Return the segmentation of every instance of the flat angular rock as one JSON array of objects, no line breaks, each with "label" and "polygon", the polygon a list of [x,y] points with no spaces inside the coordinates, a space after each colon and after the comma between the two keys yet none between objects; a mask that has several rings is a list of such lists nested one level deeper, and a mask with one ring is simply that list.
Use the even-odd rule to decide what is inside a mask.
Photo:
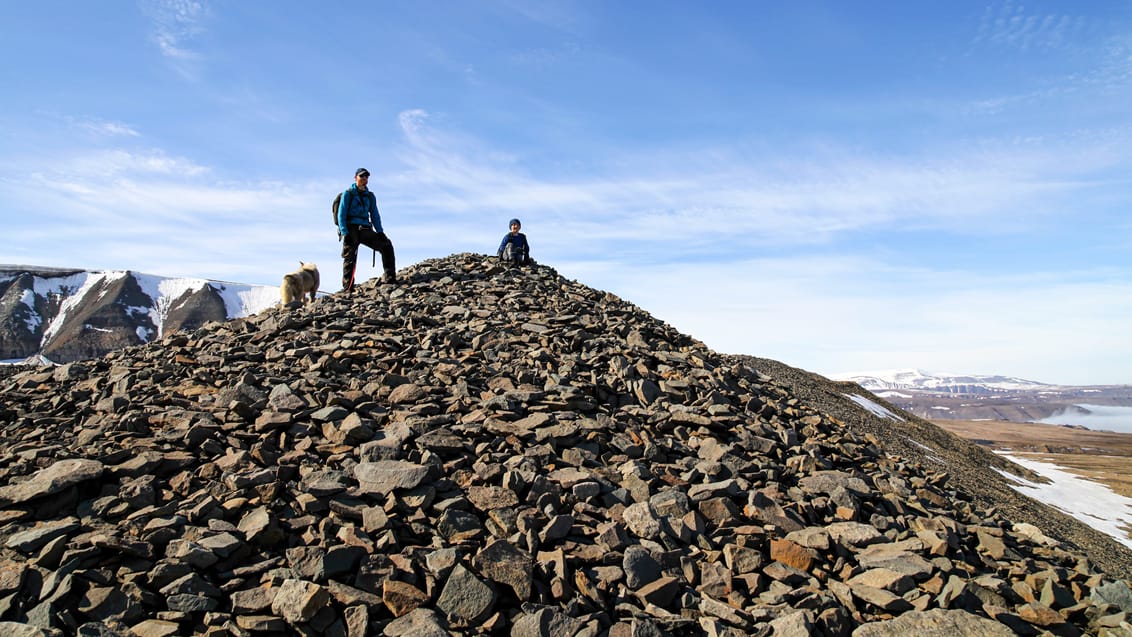
[{"label": "flat angular rock", "polygon": [[916,579],[921,579],[929,577],[934,569],[931,563],[919,555],[903,548],[899,545],[885,544],[875,544],[866,548],[857,554],[858,563],[865,569],[884,568],[910,576]]},{"label": "flat angular rock", "polygon": [[300,488],[304,491],[320,498],[330,496],[345,491],[350,485],[349,475],[345,471],[325,469],[313,471],[303,479]]},{"label": "flat angular rock", "polygon": [[384,604],[395,617],[401,617],[417,609],[429,601],[429,596],[419,589],[409,583],[391,580],[386,580],[382,586],[382,600]]},{"label": "flat angular rock", "polygon": [[389,637],[448,637],[452,634],[447,630],[447,623],[441,615],[434,610],[430,609],[418,608],[405,615],[390,622],[384,629],[384,636]]},{"label": "flat angular rock", "polygon": [[516,506],[519,502],[518,497],[512,490],[503,487],[491,486],[472,486],[467,491],[469,501],[478,509],[485,512],[493,509]]},{"label": "flat angular rock", "polygon": [[26,563],[10,560],[0,560],[0,596],[5,596],[19,589],[23,583],[25,574],[28,568]]},{"label": "flat angular rock", "polygon": [[61,520],[43,523],[29,529],[11,535],[5,543],[6,547],[29,553],[37,550],[55,538],[66,535],[79,528],[79,521],[74,518],[66,518]]},{"label": "flat angular rock", "polygon": [[1103,583],[1092,590],[1090,594],[1091,599],[1098,602],[1111,604],[1118,607],[1124,612],[1132,615],[1132,589],[1130,589],[1128,584],[1119,580]]},{"label": "flat angular rock", "polygon": [[407,383],[398,386],[393,389],[389,396],[389,402],[395,405],[399,404],[414,403],[421,400],[428,395],[423,388],[416,384],[411,383]]},{"label": "flat angular rock", "polygon": [[775,619],[770,622],[772,633],[775,637],[807,637],[813,634],[814,630],[813,619],[810,612],[804,610],[786,614]]},{"label": "flat angular rock", "polygon": [[801,546],[821,551],[828,549],[830,544],[830,536],[825,528],[817,527],[807,527],[807,528],[791,532],[786,535],[784,538]]},{"label": "flat angular rock", "polygon": [[261,586],[249,589],[236,591],[231,594],[230,598],[233,613],[239,615],[249,615],[260,614],[266,611],[270,610],[273,600],[278,589]]},{"label": "flat angular rock", "polygon": [[533,565],[529,556],[506,540],[497,540],[490,543],[475,556],[474,564],[478,571],[491,580],[510,587],[521,601],[529,600],[531,594]]},{"label": "flat angular rock", "polygon": [[817,559],[815,552],[787,539],[772,539],[770,545],[770,558],[777,561],[803,571],[809,571]]},{"label": "flat angular rock", "polygon": [[291,624],[303,624],[311,621],[317,613],[325,607],[330,601],[330,595],[326,588],[312,582],[295,579],[286,579],[282,583],[275,595],[271,606],[273,614],[281,617]]},{"label": "flat angular rock", "polygon": [[635,595],[646,603],[662,608],[668,608],[680,590],[680,580],[670,576],[661,576],[641,586],[634,591]]},{"label": "flat angular rock", "polygon": [[405,461],[391,460],[384,460],[376,462],[361,462],[354,467],[353,473],[359,484],[359,492],[373,494],[386,495],[396,490],[404,490],[416,488],[422,484],[429,475],[429,467]]},{"label": "flat angular rock", "polygon": [[828,525],[825,529],[831,539],[840,544],[851,546],[865,546],[887,540],[874,526],[857,522],[839,522]]},{"label": "flat angular rock", "polygon": [[847,581],[850,586],[861,585],[882,589],[901,595],[912,589],[914,585],[913,579],[907,574],[898,572],[885,568],[874,568],[861,573]]},{"label": "flat angular rock", "polygon": [[0,621],[0,635],[7,637],[54,637],[60,633],[51,629],[45,629],[27,624],[9,621]]},{"label": "flat angular rock", "polygon": [[622,565],[626,578],[626,582],[630,589],[637,589],[659,578],[662,572],[660,564],[654,559],[647,549],[640,546],[631,546],[625,549]]},{"label": "flat angular rock", "polygon": [[818,471],[811,475],[802,477],[797,481],[800,487],[809,492],[831,494],[839,487],[860,495],[867,495],[870,491],[869,487],[862,479],[840,471]]},{"label": "flat angular rock", "polygon": [[149,619],[130,626],[130,634],[139,637],[173,637],[180,634],[181,628],[177,623],[161,620]]},{"label": "flat angular rock", "polygon": [[658,538],[662,530],[660,520],[647,502],[634,503],[624,510],[623,517],[626,525],[631,532],[641,538],[652,539]]},{"label": "flat angular rock", "polygon": [[865,602],[890,613],[899,613],[913,609],[911,604],[902,598],[889,591],[871,586],[854,583],[849,583],[850,590],[854,596]]},{"label": "flat angular rock", "polygon": [[467,623],[473,623],[485,617],[494,605],[496,597],[493,590],[462,565],[457,564],[452,570],[436,603],[436,607],[451,618]]},{"label": "flat angular rock", "polygon": [[999,622],[964,611],[935,609],[927,611],[913,611],[890,620],[861,625],[853,631],[852,637],[908,637],[913,635],[917,637],[953,637],[959,635],[976,635],[988,637],[1012,637],[1016,633]]},{"label": "flat angular rock", "polygon": [[282,539],[283,535],[275,519],[265,507],[259,507],[246,513],[241,519],[237,528],[246,537],[249,542],[271,546],[276,544]]},{"label": "flat angular rock", "polygon": [[100,461],[78,458],[56,461],[50,466],[34,473],[26,480],[0,487],[0,506],[7,506],[21,503],[53,494],[80,483],[100,478],[105,470],[105,466]]}]

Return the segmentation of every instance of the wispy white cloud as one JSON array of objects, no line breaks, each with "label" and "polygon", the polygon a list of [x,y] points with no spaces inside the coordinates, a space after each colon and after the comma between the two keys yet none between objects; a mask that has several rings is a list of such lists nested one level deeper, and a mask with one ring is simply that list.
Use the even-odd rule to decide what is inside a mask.
[{"label": "wispy white cloud", "polygon": [[71,118],[73,125],[97,137],[139,137],[140,133],[134,127],[122,122],[105,120],[96,118],[83,118],[77,119]]},{"label": "wispy white cloud", "polygon": [[732,243],[804,245],[825,242],[861,229],[939,228],[962,234],[965,223],[977,220],[977,232],[1016,232],[1025,227],[1024,220],[1066,212],[1056,201],[1090,188],[1090,173],[1100,168],[1127,165],[1123,153],[1110,142],[1077,138],[1022,140],[953,147],[914,157],[886,156],[835,148],[795,150],[796,156],[771,151],[774,160],[748,160],[735,150],[720,149],[701,154],[675,151],[644,156],[617,155],[579,176],[537,177],[516,157],[493,150],[489,145],[433,127],[426,111],[414,110],[400,116],[406,142],[399,155],[406,169],[391,180],[392,194],[407,205],[465,213],[479,210],[533,214],[548,220],[568,220],[558,235],[564,243],[588,245],[606,251],[608,243],[641,242],[670,242],[685,250],[713,249],[723,231]]},{"label": "wispy white cloud", "polygon": [[207,168],[189,159],[181,157],[172,157],[160,149],[137,151],[121,149],[105,149],[71,156],[60,162],[53,164],[53,169],[64,174],[76,183],[93,182],[115,177],[150,174],[163,175],[177,175],[183,177],[194,177],[209,172]]},{"label": "wispy white cloud", "polygon": [[190,78],[195,76],[198,64],[202,58],[201,54],[192,47],[194,39],[204,30],[204,21],[209,14],[208,5],[201,0],[140,0],[140,6],[143,12],[151,22],[150,38],[163,56],[167,58],[181,75]]},{"label": "wispy white cloud", "polygon": [[1071,40],[1071,36],[1086,27],[1086,19],[1080,16],[1073,16],[1062,14],[1036,14],[1028,12],[1026,6],[1013,0],[1006,0],[989,5],[985,10],[980,22],[974,43],[1008,46],[1025,52],[1034,49],[1055,49],[1067,45]]}]

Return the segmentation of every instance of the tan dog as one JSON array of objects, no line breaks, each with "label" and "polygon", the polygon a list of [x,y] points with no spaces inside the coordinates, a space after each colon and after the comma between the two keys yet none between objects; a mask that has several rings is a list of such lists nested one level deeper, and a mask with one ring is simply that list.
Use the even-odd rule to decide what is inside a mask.
[{"label": "tan dog", "polygon": [[284,275],[280,290],[282,303],[286,305],[297,299],[301,304],[307,302],[306,296],[309,292],[309,301],[314,302],[320,283],[320,276],[316,265],[312,263],[306,263],[300,262],[300,267],[297,271]]}]

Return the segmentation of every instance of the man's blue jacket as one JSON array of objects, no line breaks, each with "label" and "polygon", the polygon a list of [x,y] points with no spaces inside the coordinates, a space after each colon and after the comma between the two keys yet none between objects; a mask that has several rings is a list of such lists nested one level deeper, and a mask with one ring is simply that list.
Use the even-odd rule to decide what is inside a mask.
[{"label": "man's blue jacket", "polygon": [[380,216],[376,204],[376,199],[372,192],[367,189],[363,191],[358,189],[357,184],[353,184],[343,192],[338,211],[338,224],[341,235],[346,236],[349,227],[359,225],[372,226],[376,232],[383,232]]}]

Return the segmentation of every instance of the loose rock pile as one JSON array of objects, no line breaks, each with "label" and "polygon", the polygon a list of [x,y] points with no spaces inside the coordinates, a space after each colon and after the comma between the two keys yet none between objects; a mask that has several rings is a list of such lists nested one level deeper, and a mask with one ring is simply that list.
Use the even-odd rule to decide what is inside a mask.
[{"label": "loose rock pile", "polygon": [[26,371],[0,381],[2,441],[0,515],[0,634],[417,636],[480,633],[526,636],[1083,634],[1132,635],[1130,587],[1095,570],[1085,556],[1021,521],[1007,520],[950,486],[948,474],[890,454],[875,439],[800,401],[775,380],[730,357],[721,356],[616,297],[564,279],[548,267],[506,271],[484,256],[463,254],[419,264],[400,272],[401,286],[370,285],[299,308],[281,308],[56,369]]}]

